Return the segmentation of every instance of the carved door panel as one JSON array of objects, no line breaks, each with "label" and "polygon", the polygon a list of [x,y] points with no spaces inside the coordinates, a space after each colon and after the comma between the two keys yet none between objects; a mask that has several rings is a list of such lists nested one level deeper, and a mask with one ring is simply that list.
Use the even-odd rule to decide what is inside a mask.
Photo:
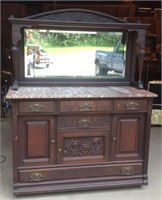
[{"label": "carved door panel", "polygon": [[144,132],[145,124],[145,115],[143,114],[134,114],[130,115],[124,114],[126,115],[119,115],[115,116],[113,120],[112,136],[111,150],[112,148],[111,155],[111,159],[114,160],[134,160],[139,159],[137,160],[142,160],[143,156],[142,151]]},{"label": "carved door panel", "polygon": [[18,135],[18,140],[19,140],[18,144],[18,148],[19,152],[18,151],[19,162],[19,166],[31,166],[35,165],[36,166],[41,164],[42,165],[51,164],[55,162],[55,157],[56,159],[55,152],[55,136],[54,132],[55,128],[54,118],[49,116],[28,116],[30,117],[25,116],[21,116],[21,117],[18,121],[19,130]]},{"label": "carved door panel", "polygon": [[94,163],[108,161],[109,137],[109,132],[104,130],[102,131],[83,131],[63,132],[59,132],[58,135],[58,150],[57,148],[58,154],[58,163],[66,164],[70,164],[81,163],[81,164],[86,163]]}]

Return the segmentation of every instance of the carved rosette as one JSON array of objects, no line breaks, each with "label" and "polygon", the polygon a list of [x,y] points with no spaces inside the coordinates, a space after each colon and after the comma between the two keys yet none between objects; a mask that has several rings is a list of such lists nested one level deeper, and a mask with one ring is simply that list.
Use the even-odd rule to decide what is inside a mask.
[{"label": "carved rosette", "polygon": [[104,142],[103,137],[81,137],[79,138],[66,138],[64,139],[63,156],[66,157],[75,157],[92,156],[103,155],[104,153]]}]

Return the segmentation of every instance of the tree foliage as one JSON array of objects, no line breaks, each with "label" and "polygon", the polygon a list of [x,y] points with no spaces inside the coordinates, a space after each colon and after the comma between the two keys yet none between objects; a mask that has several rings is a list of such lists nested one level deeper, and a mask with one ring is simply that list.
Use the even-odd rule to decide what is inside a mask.
[{"label": "tree foliage", "polygon": [[43,47],[70,47],[77,46],[75,47],[94,46],[101,46],[105,47],[114,46],[119,40],[121,36],[121,34],[111,33],[101,33],[97,34],[91,33],[93,34],[81,33],[61,32],[50,32],[48,31],[44,32],[40,32],[39,30],[33,29],[35,30],[30,30],[30,36],[28,39],[27,43],[30,44],[37,44]]}]

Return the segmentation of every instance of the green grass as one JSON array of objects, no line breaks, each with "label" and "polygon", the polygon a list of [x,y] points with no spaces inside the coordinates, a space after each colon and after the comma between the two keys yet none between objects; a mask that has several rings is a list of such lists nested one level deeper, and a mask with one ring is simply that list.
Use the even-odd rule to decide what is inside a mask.
[{"label": "green grass", "polygon": [[60,54],[71,53],[75,53],[79,52],[78,53],[85,50],[87,51],[90,50],[96,51],[94,50],[99,50],[112,51],[113,47],[54,47],[56,48],[52,47],[49,47],[47,48],[48,47],[44,48],[47,52],[51,54],[56,54],[54,55],[58,54],[62,53]]}]

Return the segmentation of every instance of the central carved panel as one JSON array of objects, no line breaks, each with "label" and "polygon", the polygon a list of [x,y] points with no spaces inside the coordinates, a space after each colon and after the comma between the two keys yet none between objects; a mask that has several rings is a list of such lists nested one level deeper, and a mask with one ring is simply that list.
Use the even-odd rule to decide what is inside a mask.
[{"label": "central carved panel", "polygon": [[63,155],[65,157],[77,157],[88,156],[92,156],[103,155],[104,153],[104,141],[103,137],[83,137],[77,138],[78,137],[74,138],[64,138],[64,142]]},{"label": "central carved panel", "polygon": [[48,20],[57,21],[62,22],[60,21],[67,22],[83,22],[100,23],[126,23],[124,20],[113,17],[113,16],[101,14],[101,13],[90,10],[76,9],[68,9],[70,10],[65,11],[67,10],[54,11],[41,14],[39,14],[35,15],[27,18],[31,19]]}]

